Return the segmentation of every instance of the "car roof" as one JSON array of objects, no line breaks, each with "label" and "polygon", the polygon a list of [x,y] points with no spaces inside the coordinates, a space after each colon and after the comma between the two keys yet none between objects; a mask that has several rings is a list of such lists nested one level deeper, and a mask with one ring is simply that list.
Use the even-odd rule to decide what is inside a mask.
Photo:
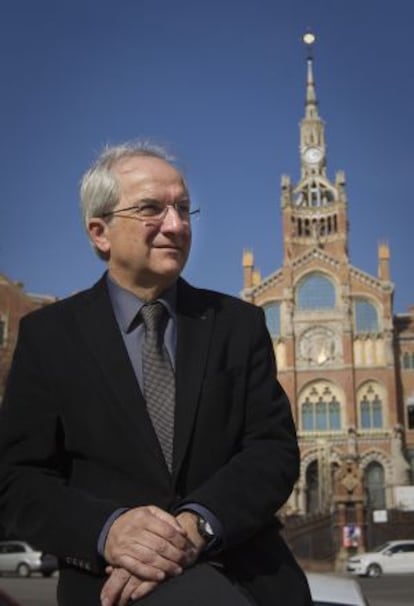
[{"label": "car roof", "polygon": [[[395,546],[402,545],[412,544],[414,543],[414,539],[409,539],[405,540],[393,540],[385,541],[384,543],[376,545],[371,550],[364,552],[369,554],[373,553],[377,553],[382,549],[388,549]],[[360,554],[357,555],[364,555],[364,553]]]},{"label": "car roof", "polygon": [[327,602],[333,604],[346,604],[350,606],[363,606],[366,604],[361,590],[356,580],[350,578],[328,574],[314,573],[307,573],[306,575],[308,580],[313,600],[320,602]]},{"label": "car roof", "polygon": [[394,540],[386,542],[390,545],[405,544],[410,544],[414,542],[414,539],[408,539],[406,540]]}]

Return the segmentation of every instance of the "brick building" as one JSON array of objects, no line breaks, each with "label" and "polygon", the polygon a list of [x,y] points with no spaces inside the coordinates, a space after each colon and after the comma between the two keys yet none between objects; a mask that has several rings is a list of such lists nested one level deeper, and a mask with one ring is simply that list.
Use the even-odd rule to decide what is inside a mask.
[{"label": "brick building", "polygon": [[262,279],[255,265],[252,251],[245,251],[243,257],[244,284],[242,298],[263,307],[274,345],[281,381],[290,398],[298,430],[302,462],[300,479],[289,503],[289,511],[301,514],[328,511],[336,504],[360,509],[356,520],[361,523],[363,510],[384,510],[398,506],[396,487],[409,485],[414,479],[414,306],[404,315],[393,316],[393,285],[390,274],[390,248],[384,241],[378,247],[378,276],[373,276],[351,264],[348,249],[348,219],[345,172],[339,170],[332,181],[327,174],[325,126],[319,114],[313,70],[313,60],[311,52],[307,60],[305,114],[300,124],[300,180],[294,184],[286,174],[281,178],[281,208],[284,250],[283,266]]},{"label": "brick building", "polygon": [[23,284],[17,282],[13,282],[4,275],[0,274],[0,403],[3,396],[6,378],[8,373],[17,337],[19,321],[21,317],[31,311],[44,306],[56,300],[56,297],[24,293]]}]

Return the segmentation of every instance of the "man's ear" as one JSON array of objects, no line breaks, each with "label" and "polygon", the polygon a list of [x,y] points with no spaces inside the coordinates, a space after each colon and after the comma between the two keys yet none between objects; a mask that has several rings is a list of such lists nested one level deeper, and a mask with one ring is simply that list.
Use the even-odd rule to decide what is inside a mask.
[{"label": "man's ear", "polygon": [[100,252],[105,255],[109,254],[110,248],[110,242],[108,236],[108,232],[109,228],[107,223],[101,218],[96,217],[92,217],[88,222],[88,229],[89,237],[95,248]]}]

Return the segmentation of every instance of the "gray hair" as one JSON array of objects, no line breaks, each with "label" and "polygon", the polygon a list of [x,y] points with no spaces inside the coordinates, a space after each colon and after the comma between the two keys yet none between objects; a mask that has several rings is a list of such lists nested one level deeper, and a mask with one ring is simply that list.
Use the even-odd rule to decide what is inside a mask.
[{"label": "gray hair", "polygon": [[119,200],[120,195],[118,182],[113,170],[114,165],[123,159],[139,156],[153,157],[158,158],[172,164],[175,160],[163,147],[147,142],[128,142],[115,146],[106,146],[94,164],[83,176],[80,187],[81,209],[84,226],[87,230],[89,220],[93,217],[101,217],[106,213],[112,211]]}]

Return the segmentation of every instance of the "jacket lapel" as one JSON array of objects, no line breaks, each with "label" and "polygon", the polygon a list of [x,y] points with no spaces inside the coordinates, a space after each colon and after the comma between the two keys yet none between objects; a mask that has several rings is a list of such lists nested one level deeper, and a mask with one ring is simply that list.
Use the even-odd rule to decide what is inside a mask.
[{"label": "jacket lapel", "polygon": [[77,308],[77,318],[81,331],[99,367],[110,392],[108,401],[113,401],[125,417],[125,421],[129,428],[129,436],[133,432],[135,443],[145,443],[149,452],[167,469],[161,450],[146,408],[145,402],[138,384],[113,312],[104,276],[88,293],[85,303],[82,308]]},{"label": "jacket lapel", "polygon": [[177,300],[177,342],[176,365],[176,401],[174,451],[174,477],[177,477],[185,455],[191,436],[199,400],[200,393],[205,371],[214,319],[214,309],[206,303],[206,297],[200,297],[197,290],[188,285],[184,280],[180,279],[178,283]]}]

